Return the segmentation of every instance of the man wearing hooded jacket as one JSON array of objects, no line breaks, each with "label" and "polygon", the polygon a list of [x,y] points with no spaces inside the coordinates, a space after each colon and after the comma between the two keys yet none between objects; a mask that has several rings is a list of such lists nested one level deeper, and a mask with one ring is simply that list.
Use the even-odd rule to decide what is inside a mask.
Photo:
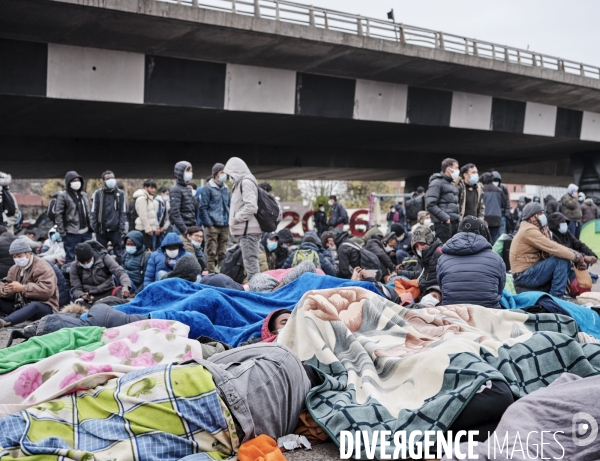
[{"label": "man wearing hooded jacket", "polygon": [[64,264],[66,266],[75,259],[75,248],[78,243],[81,243],[92,239],[92,235],[90,223],[90,205],[88,197],[85,191],[83,178],[75,171],[68,171],[65,177],[65,190],[58,194],[56,204],[56,216],[55,221],[58,231],[62,238],[66,255]]},{"label": "man wearing hooded jacket", "polygon": [[454,182],[459,176],[459,165],[457,161],[448,157],[441,163],[441,173],[433,174],[430,178],[429,186],[427,193],[426,206],[434,224],[436,236],[444,243],[448,240],[456,233],[460,218],[460,212],[458,202],[458,192]]},{"label": "man wearing hooded jacket", "polygon": [[193,174],[192,165],[186,161],[181,161],[175,164],[174,172],[176,180],[176,184],[171,187],[170,194],[170,203],[169,218],[174,227],[175,232],[184,236],[188,227],[197,225],[196,216],[198,207],[198,203],[187,184],[193,179]]},{"label": "man wearing hooded jacket", "polygon": [[258,210],[258,187],[257,182],[244,161],[236,156],[229,159],[223,170],[229,177],[234,185],[231,197],[231,202],[229,218],[230,233],[239,240],[242,253],[243,262],[247,275],[247,280],[250,281],[254,275],[260,273],[260,269],[258,257],[259,249],[259,242],[262,231],[255,215]]}]

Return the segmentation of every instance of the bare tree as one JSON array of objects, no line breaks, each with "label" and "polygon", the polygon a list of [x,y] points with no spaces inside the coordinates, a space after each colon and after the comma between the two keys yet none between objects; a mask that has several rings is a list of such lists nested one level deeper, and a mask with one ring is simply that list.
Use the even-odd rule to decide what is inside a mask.
[{"label": "bare tree", "polygon": [[324,196],[328,197],[329,195],[343,196],[347,190],[346,181],[330,180],[298,180],[298,187],[304,199],[313,202],[317,197]]}]

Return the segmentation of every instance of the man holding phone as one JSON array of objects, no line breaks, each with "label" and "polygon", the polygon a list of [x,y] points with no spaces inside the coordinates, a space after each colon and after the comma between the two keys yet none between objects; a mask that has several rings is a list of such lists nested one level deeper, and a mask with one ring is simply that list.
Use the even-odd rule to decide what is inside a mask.
[{"label": "man holding phone", "polygon": [[0,328],[2,328],[29,320],[37,320],[54,312],[58,312],[59,302],[59,295],[56,276],[50,264],[34,255],[28,244],[22,239],[17,239],[11,243],[9,250],[15,264],[10,269],[6,278],[2,279],[0,287],[0,311],[5,317],[0,320]]}]

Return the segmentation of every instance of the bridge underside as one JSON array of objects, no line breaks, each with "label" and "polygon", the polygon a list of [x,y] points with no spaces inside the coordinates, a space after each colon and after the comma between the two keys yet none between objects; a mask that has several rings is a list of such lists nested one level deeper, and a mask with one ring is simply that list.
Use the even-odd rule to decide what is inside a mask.
[{"label": "bridge underside", "polygon": [[194,163],[197,179],[208,175],[213,164],[235,156],[242,157],[259,177],[274,179],[336,179],[393,180],[424,175],[438,170],[440,161],[449,155],[462,162],[475,162],[481,171],[494,168],[502,172],[505,182],[563,185],[572,180],[570,155],[596,151],[598,143],[565,138],[525,135],[516,133],[459,129],[446,127],[375,122],[347,119],[243,112],[222,110],[68,100],[37,97],[1,95],[0,100],[0,150],[2,154],[2,169],[20,178],[39,178],[62,177],[67,170],[75,169],[85,176],[98,176],[107,168],[113,168],[120,177],[170,177],[174,162],[185,159]]}]

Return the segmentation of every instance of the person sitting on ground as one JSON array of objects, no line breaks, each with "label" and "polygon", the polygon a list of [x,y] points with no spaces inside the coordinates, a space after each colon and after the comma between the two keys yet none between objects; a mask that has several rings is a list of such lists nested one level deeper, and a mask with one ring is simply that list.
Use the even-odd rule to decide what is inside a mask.
[{"label": "person sitting on ground", "polygon": [[278,232],[279,243],[279,247],[276,251],[277,258],[276,263],[276,268],[278,269],[282,268],[289,255],[294,248],[294,237],[290,229],[284,228]]},{"label": "person sitting on ground", "polygon": [[596,263],[598,259],[597,255],[586,245],[574,236],[568,229],[569,220],[565,215],[559,212],[556,212],[548,216],[548,226],[552,234],[552,240],[568,248],[576,251],[584,255],[584,259],[586,263],[591,265]]},{"label": "person sitting on ground", "polygon": [[287,255],[287,250],[279,247],[279,236],[277,232],[270,232],[264,234],[261,240],[261,245],[266,257],[267,262],[268,270],[273,270],[277,269],[277,260],[278,252],[285,252]]},{"label": "person sitting on ground", "polygon": [[188,255],[183,255],[176,263],[172,271],[167,274],[164,278],[179,278],[194,283],[200,282],[202,275],[202,269],[198,261],[194,256]]},{"label": "person sitting on ground", "polygon": [[394,256],[391,257],[393,261],[397,261],[398,265],[406,258],[411,256],[412,252],[412,233],[407,231],[406,228],[398,224],[393,224],[391,230],[396,236],[397,240],[395,247]]},{"label": "person sitting on ground", "polygon": [[47,248],[43,254],[42,252],[39,256],[47,261],[54,263],[58,265],[63,263],[65,259],[66,255],[61,237],[57,230],[57,226],[55,224],[48,232],[48,244]]},{"label": "person sitting on ground", "polygon": [[568,274],[572,263],[582,269],[586,268],[583,255],[552,240],[547,224],[547,219],[540,204],[532,202],[523,207],[522,220],[518,231],[512,242],[510,250],[510,264],[515,286],[538,289],[551,281],[550,295],[561,298],[564,296],[568,280]]},{"label": "person sitting on ground", "polygon": [[[395,275],[396,265],[388,255],[390,253],[386,251],[386,246],[382,242],[384,236],[380,233],[376,233],[370,236],[372,237],[366,242],[365,249],[371,252],[377,256],[379,263],[380,269],[382,274],[387,275],[391,274]],[[394,251],[392,246],[390,251]],[[395,236],[392,232],[391,234]]]},{"label": "person sitting on ground", "polygon": [[327,260],[330,264],[333,269],[337,275],[337,265],[334,258],[333,258],[331,250],[328,248],[324,248],[323,243],[322,245],[322,240],[319,236],[315,231],[309,231],[304,234],[304,237],[312,236],[317,243],[316,244],[319,250],[319,254],[323,255]]},{"label": "person sitting on ground", "polygon": [[125,238],[125,252],[123,264],[123,268],[131,280],[133,291],[139,293],[144,288],[144,277],[150,255],[145,247],[143,234],[140,231],[134,230],[128,233]]},{"label": "person sitting on ground", "polygon": [[186,251],[180,238],[173,232],[169,232],[162,241],[161,247],[152,253],[149,260],[144,278],[144,287],[148,287],[152,283],[160,280],[174,269],[176,262],[185,255],[196,256]]},{"label": "person sitting on ground", "polygon": [[33,253],[39,254],[42,247],[44,244],[36,239],[36,233],[31,230],[26,230],[23,235],[18,236],[18,238],[23,239],[30,247]]},{"label": "person sitting on ground", "polygon": [[437,263],[442,253],[442,243],[434,234],[432,230],[423,226],[418,228],[413,232],[412,241],[412,248],[417,257],[422,268],[422,271],[402,270],[397,271],[397,275],[405,277],[411,280],[418,280],[421,293],[424,293],[427,288],[437,284]]},{"label": "person sitting on ground", "polygon": [[[107,253],[102,254],[93,249],[89,242],[78,243],[75,249],[76,260],[72,262],[69,273],[73,296],[82,305],[89,307],[99,300],[109,296],[116,296],[125,299],[130,297],[132,284],[130,278],[121,266]],[[117,292],[113,275],[120,282],[121,288]]]},{"label": "person sitting on ground", "polygon": [[204,232],[202,227],[196,226],[192,226],[187,228],[185,235],[181,235],[180,238],[187,252],[195,255],[203,271],[207,271],[207,263],[202,249],[202,245],[204,238]]},{"label": "person sitting on ground", "polygon": [[442,305],[467,304],[473,304],[496,309],[501,309],[500,301],[506,280],[506,268],[503,260],[497,253],[492,250],[491,236],[485,222],[472,216],[466,216],[460,224],[456,235],[443,245],[442,252],[437,265],[437,281],[442,293]]},{"label": "person sitting on ground", "polygon": [[351,279],[354,268],[360,267],[360,249],[356,248],[355,245],[344,245],[345,243],[350,242],[348,231],[343,231],[335,234],[335,247],[336,245],[339,260],[338,267],[338,277],[342,278]]},{"label": "person sitting on ground", "polygon": [[312,262],[316,267],[321,269],[328,275],[335,277],[337,272],[335,270],[327,259],[319,250],[317,239],[312,235],[305,235],[302,241],[302,243],[296,251],[289,255],[282,268],[286,269],[298,266],[302,262],[308,260]]},{"label": "person sitting on ground", "polygon": [[13,259],[14,263],[0,286],[0,310],[5,317],[0,320],[0,328],[21,323],[28,320],[36,320],[57,311],[59,306],[59,294],[56,275],[49,263],[40,258],[35,256],[27,243],[21,239],[16,239],[10,245],[9,252]]}]

